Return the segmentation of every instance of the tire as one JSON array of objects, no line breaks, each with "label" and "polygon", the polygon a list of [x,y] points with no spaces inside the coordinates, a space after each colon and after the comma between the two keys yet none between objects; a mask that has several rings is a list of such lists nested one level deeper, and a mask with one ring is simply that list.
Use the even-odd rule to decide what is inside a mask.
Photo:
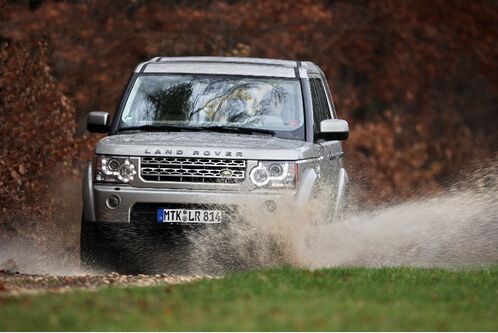
[{"label": "tire", "polygon": [[[102,242],[103,241],[96,222],[87,222],[82,215],[81,223],[80,244],[80,256],[81,268],[86,271],[90,271],[107,272],[116,270],[116,258],[116,254],[113,254],[110,249],[105,246]],[[119,253],[117,255],[119,258]]]},{"label": "tire", "polygon": [[336,204],[337,193],[332,196],[324,193],[328,193],[323,187],[315,186],[312,191],[311,200],[315,201],[317,209],[317,211],[320,215],[319,224],[330,224],[336,222],[340,212],[336,211]]},{"label": "tire", "polygon": [[140,225],[125,223],[90,222],[81,217],[80,253],[81,268],[86,271],[103,273],[116,272],[123,274],[137,274],[168,273],[183,274],[187,273],[189,249],[188,238],[185,231],[159,225]]}]

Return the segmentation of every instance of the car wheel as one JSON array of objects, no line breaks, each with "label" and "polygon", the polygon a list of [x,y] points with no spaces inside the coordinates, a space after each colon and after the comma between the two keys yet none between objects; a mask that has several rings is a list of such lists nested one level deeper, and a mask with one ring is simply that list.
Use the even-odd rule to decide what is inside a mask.
[{"label": "car wheel", "polygon": [[119,254],[112,251],[112,249],[108,247],[98,229],[97,223],[86,221],[82,215],[81,223],[80,244],[80,256],[81,268],[86,271],[97,272],[105,272],[116,271],[118,270]]}]

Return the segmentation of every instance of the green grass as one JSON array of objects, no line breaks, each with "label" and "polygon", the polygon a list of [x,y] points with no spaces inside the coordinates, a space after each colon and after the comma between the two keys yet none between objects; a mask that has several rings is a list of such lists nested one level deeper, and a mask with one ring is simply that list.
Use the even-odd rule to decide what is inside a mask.
[{"label": "green grass", "polygon": [[385,269],[326,269],[312,272],[298,269],[284,268],[258,272],[238,273],[219,280],[206,280],[184,285],[141,288],[106,288],[96,292],[82,291],[60,294],[0,298],[0,330],[180,330],[254,330],[258,331],[273,330],[492,330],[498,330],[498,267],[461,271],[399,268]]}]

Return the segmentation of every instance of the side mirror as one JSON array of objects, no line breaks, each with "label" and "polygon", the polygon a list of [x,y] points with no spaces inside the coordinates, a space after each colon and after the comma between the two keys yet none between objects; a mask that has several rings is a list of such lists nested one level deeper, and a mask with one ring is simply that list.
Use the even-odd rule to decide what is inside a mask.
[{"label": "side mirror", "polygon": [[108,133],[110,129],[110,118],[109,113],[105,112],[97,111],[93,111],[88,114],[87,119],[87,129],[89,132],[96,133]]},{"label": "side mirror", "polygon": [[316,139],[322,139],[327,141],[342,140],[347,140],[349,133],[349,127],[347,121],[339,119],[329,119],[321,121],[320,126],[320,133],[316,134]]}]

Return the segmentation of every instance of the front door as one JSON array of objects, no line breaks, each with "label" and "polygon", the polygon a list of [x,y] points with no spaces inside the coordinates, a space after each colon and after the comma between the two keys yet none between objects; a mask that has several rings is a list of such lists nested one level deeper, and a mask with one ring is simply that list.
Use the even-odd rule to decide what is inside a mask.
[{"label": "front door", "polygon": [[[342,166],[342,159],[343,153],[341,141],[329,141],[319,140],[315,143],[320,145],[322,149],[323,155],[321,166],[321,176],[322,192],[326,192],[326,194],[332,196],[330,199],[334,199],[338,183],[340,169]],[[314,133],[319,133],[320,129],[320,122],[327,119],[331,119],[335,118],[335,114],[332,101],[324,77],[318,75],[309,77],[313,108],[314,126]]]}]

